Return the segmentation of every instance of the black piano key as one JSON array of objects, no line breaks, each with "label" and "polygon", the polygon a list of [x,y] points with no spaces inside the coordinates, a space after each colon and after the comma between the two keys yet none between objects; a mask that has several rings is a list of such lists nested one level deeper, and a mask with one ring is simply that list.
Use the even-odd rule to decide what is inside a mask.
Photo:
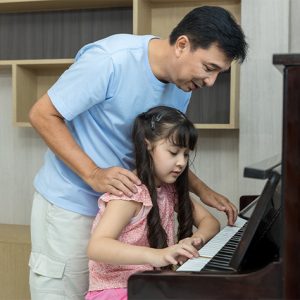
[{"label": "black piano key", "polygon": [[225,259],[226,261],[226,259],[231,260],[232,256],[232,255],[224,253],[221,253],[223,254],[218,256],[217,254],[215,257],[219,257],[219,256]]},{"label": "black piano key", "polygon": [[218,253],[219,254],[215,255],[213,259],[214,259],[214,260],[219,258],[230,259],[232,258],[232,253],[226,252],[224,252],[220,253],[222,252]]},{"label": "black piano key", "polygon": [[235,249],[237,244],[235,244],[228,242],[230,243],[226,244],[226,247],[229,251],[231,249]]},{"label": "black piano key", "polygon": [[208,265],[210,266],[204,266],[206,267],[203,269],[201,270],[206,271],[227,271],[231,270],[232,272],[232,268],[228,265],[221,265],[212,263],[212,264]]}]

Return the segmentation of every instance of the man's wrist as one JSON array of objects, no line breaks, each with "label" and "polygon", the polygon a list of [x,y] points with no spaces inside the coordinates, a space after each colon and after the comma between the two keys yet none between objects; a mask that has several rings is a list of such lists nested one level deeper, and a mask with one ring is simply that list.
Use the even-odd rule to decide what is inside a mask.
[{"label": "man's wrist", "polygon": [[99,171],[102,169],[98,166],[96,166],[92,171],[90,174],[89,178],[92,180],[94,179],[98,171]]}]

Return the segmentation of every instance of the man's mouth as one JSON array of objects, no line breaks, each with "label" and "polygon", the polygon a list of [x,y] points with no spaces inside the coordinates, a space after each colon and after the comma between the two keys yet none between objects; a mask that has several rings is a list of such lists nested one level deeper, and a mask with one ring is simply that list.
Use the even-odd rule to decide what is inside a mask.
[{"label": "man's mouth", "polygon": [[194,88],[191,89],[193,90],[198,88],[202,88],[203,85],[199,82],[192,81]]}]

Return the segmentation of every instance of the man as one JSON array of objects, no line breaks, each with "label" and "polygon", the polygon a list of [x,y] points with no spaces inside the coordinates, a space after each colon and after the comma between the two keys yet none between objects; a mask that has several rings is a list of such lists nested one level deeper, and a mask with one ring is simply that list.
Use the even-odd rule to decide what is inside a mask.
[{"label": "man", "polygon": [[[130,195],[135,192],[135,184],[140,184],[139,180],[130,170],[134,170],[133,159],[133,151],[130,136],[132,122],[136,115],[154,106],[161,105],[171,106],[185,112],[187,108],[191,92],[198,88],[213,85],[219,73],[228,70],[233,60],[244,61],[247,46],[243,32],[226,10],[216,7],[200,7],[188,13],[172,32],[169,38],[165,40],[152,36],[115,35],[85,46],[77,54],[75,62],[33,107],[30,112],[30,121],[49,147],[44,164],[36,176],[34,184],[37,191],[34,197],[31,222],[32,236],[32,251],[30,259],[30,283],[32,300],[39,299],[82,299],[88,287],[88,272],[86,250],[92,221],[98,210],[97,199],[101,193],[109,192],[117,196],[123,193]],[[203,202],[227,213],[229,224],[234,224],[238,210],[225,197],[214,192],[190,171],[189,178],[190,190],[200,197]]]}]

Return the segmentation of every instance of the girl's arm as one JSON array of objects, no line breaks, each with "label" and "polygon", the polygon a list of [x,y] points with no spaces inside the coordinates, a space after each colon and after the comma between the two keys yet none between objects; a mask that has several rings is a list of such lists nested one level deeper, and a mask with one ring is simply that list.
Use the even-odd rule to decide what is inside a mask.
[{"label": "girl's arm", "polygon": [[[196,200],[192,199],[193,207],[194,207],[193,214],[194,225],[197,229],[191,237],[186,238],[179,241],[179,244],[192,245],[198,249],[199,249],[206,243],[214,236],[219,232],[220,228],[220,224],[214,216],[210,214],[208,210],[206,209],[199,203]],[[181,257],[179,262],[183,263],[186,259]]]},{"label": "girl's arm", "polygon": [[192,237],[195,238],[201,238],[201,239],[204,245],[207,241],[208,241],[219,232],[220,228],[220,224],[218,220],[206,209],[199,203],[196,200],[192,199],[193,204],[194,208],[193,212],[194,226],[198,229],[193,233]]},{"label": "girl's arm", "polygon": [[179,244],[162,249],[155,249],[148,247],[131,245],[123,243],[117,240],[123,229],[137,213],[141,209],[141,204],[134,201],[113,200],[108,202],[104,213],[96,227],[91,237],[88,247],[88,257],[93,260],[105,263],[122,265],[131,264],[149,264],[156,267],[160,267],[172,264],[177,264],[177,257],[182,256],[189,258],[200,256],[197,251],[192,245],[179,245]]}]

